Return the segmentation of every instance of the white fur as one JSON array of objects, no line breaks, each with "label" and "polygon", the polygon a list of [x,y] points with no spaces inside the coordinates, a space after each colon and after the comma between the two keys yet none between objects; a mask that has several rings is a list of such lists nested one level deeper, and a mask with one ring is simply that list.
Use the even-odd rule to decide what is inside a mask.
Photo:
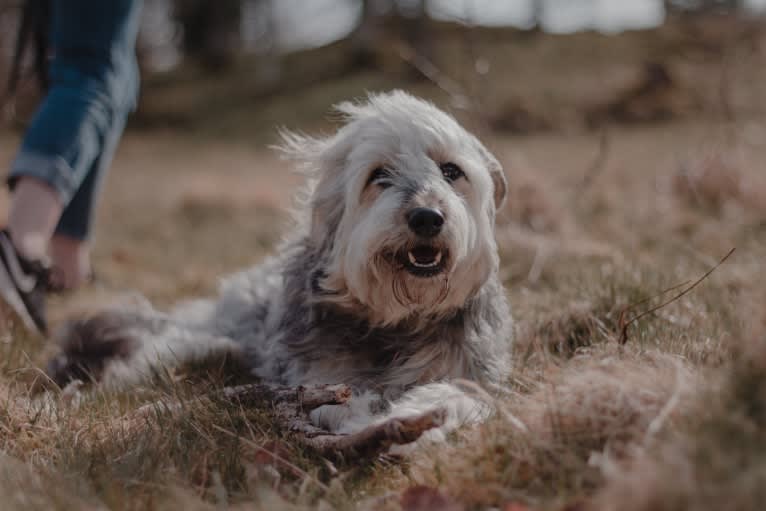
[{"label": "white fur", "polygon": [[[415,312],[424,315],[439,315],[461,306],[498,265],[497,250],[493,234],[495,210],[505,197],[505,185],[500,166],[476,138],[469,134],[452,118],[432,105],[400,91],[372,97],[363,104],[342,103],[338,108],[348,123],[326,142],[288,134],[283,151],[304,162],[304,168],[319,178],[310,194],[313,212],[310,230],[315,239],[322,240],[327,236],[326,221],[341,207],[345,206],[335,242],[330,270],[322,285],[337,296],[336,303],[355,309],[360,304],[367,308],[372,322],[381,326],[394,325]],[[451,253],[450,268],[440,286],[402,273],[392,275],[389,265],[377,264],[375,257],[383,248],[394,250],[410,242],[411,234],[402,220],[404,200],[401,189],[382,190],[374,201],[364,201],[363,189],[371,170],[384,165],[418,191],[408,203],[409,207],[425,206],[439,208],[449,220],[441,240]],[[468,176],[453,187],[443,179],[438,165],[445,162],[456,162]],[[390,281],[399,279],[411,300],[402,300],[391,292]]]}]

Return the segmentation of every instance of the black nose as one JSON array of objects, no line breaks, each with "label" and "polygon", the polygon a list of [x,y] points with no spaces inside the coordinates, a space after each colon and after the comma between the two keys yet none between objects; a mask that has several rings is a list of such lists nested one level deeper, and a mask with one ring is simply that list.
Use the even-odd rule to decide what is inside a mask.
[{"label": "black nose", "polygon": [[409,228],[418,236],[430,238],[440,234],[444,222],[444,218],[441,212],[435,209],[423,207],[411,209],[407,214],[407,220]]}]

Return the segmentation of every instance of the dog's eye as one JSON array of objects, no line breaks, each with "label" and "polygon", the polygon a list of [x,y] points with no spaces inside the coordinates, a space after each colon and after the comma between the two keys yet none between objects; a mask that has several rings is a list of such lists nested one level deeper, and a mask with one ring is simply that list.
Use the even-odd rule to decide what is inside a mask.
[{"label": "dog's eye", "polygon": [[379,167],[374,169],[368,178],[367,185],[375,184],[382,188],[386,188],[390,187],[392,183],[390,182],[392,176],[390,170],[383,167]]},{"label": "dog's eye", "polygon": [[453,182],[460,178],[465,176],[465,175],[461,168],[456,164],[451,162],[447,162],[442,164],[439,166],[445,179],[450,182]]}]

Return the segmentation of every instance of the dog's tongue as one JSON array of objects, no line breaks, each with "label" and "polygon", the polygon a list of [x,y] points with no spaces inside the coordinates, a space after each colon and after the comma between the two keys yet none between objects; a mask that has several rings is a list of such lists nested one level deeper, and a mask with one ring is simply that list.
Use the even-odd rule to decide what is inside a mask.
[{"label": "dog's tongue", "polygon": [[414,262],[419,263],[417,264],[425,265],[434,263],[440,254],[440,251],[430,246],[422,245],[414,248],[410,251],[411,257],[414,258]]}]

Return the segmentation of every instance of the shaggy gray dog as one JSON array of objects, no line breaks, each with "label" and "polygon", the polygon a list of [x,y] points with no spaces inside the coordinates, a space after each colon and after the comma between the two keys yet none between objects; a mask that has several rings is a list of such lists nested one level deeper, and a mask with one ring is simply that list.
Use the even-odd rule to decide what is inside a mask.
[{"label": "shaggy gray dog", "polygon": [[165,314],[147,305],[105,311],[85,320],[73,322],[59,335],[63,353],[50,363],[51,376],[61,386],[74,379],[90,379],[116,389],[144,381],[160,368],[228,353],[242,360],[257,378],[287,385],[347,383],[357,391],[348,405],[324,406],[311,415],[316,424],[333,432],[352,432],[386,418],[416,414],[439,407],[447,411],[447,424],[430,437],[487,414],[487,409],[450,382],[465,378],[484,385],[502,382],[510,373],[511,313],[498,276],[498,254],[493,232],[496,211],[505,199],[506,185],[501,166],[480,142],[443,111],[401,91],[371,96],[362,104],[343,103],[338,108],[347,122],[333,137],[317,139],[286,133],[281,151],[300,162],[309,177],[305,204],[298,213],[294,233],[272,257],[258,266],[224,279],[218,298],[187,302]]}]

